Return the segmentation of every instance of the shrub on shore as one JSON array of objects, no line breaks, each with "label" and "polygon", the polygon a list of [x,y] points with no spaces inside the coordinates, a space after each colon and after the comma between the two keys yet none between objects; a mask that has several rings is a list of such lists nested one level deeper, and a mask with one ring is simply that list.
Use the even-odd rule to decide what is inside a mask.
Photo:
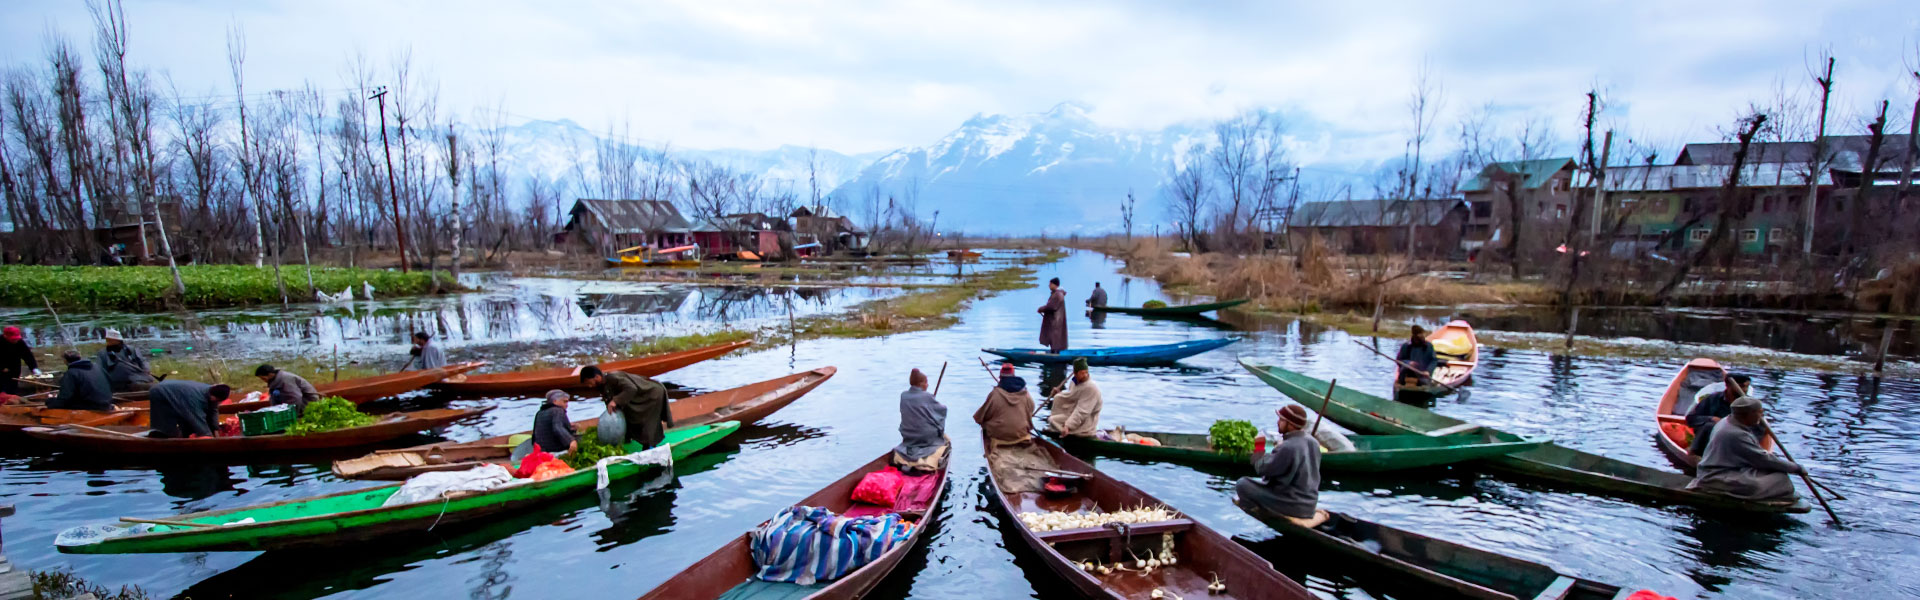
[{"label": "shrub on shore", "polygon": [[[163,308],[173,281],[165,266],[125,266],[119,267],[0,265],[0,306],[42,307],[43,295],[57,307],[132,309]],[[278,303],[281,299],[272,269],[240,265],[184,265],[179,267],[187,292],[181,300],[186,307],[199,308]],[[362,281],[375,286],[377,295],[418,295],[432,289],[432,277],[424,272],[401,273],[395,271],[315,266],[311,271],[315,286],[332,294],[351,287],[356,298],[362,294]],[[305,266],[283,266],[281,271],[291,302],[309,302],[314,296],[307,288]],[[452,288],[451,282],[442,281],[442,287]]]}]

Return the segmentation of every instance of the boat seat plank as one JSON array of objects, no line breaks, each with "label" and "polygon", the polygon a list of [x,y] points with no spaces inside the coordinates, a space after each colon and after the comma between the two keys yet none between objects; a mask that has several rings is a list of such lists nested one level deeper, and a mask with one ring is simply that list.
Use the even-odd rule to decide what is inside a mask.
[{"label": "boat seat plank", "polygon": [[757,579],[749,579],[719,596],[717,600],[795,600],[805,598],[817,592],[824,586],[818,585],[803,585],[781,582],[770,582]]},{"label": "boat seat plank", "polygon": [[1577,580],[1563,575],[1558,577],[1544,590],[1532,600],[1563,600],[1574,588]]},{"label": "boat seat plank", "polygon": [[1431,437],[1438,437],[1469,432],[1480,428],[1483,426],[1473,423],[1462,423],[1449,427],[1425,432],[1424,435]]},{"label": "boat seat plank", "polygon": [[[1118,538],[1122,536],[1118,528],[1101,527],[1041,532],[1036,532],[1035,536],[1042,541],[1050,544],[1055,543]],[[1165,532],[1182,532],[1192,528],[1195,524],[1191,519],[1177,518],[1171,520],[1152,523],[1133,525],[1128,532],[1135,536],[1157,534]]]}]

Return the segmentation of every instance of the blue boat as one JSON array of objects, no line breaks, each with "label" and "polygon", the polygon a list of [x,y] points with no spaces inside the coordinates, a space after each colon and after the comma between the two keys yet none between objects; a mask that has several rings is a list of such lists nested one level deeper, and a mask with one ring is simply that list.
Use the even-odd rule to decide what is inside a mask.
[{"label": "blue boat", "polygon": [[983,352],[997,355],[1014,362],[1056,364],[1070,363],[1077,358],[1085,358],[1089,365],[1107,365],[1130,366],[1164,364],[1223,347],[1239,341],[1240,337],[1198,340],[1170,344],[1089,349],[1068,349],[1056,354],[1037,348],[1016,348],[1008,349],[982,348]]}]

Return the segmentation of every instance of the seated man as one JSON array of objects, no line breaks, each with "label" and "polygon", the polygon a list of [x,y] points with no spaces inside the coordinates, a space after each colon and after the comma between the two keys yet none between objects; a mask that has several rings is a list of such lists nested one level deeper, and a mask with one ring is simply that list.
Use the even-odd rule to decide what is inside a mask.
[{"label": "seated man", "polygon": [[268,386],[268,393],[271,405],[292,405],[298,414],[304,414],[305,407],[310,403],[319,401],[322,396],[312,384],[300,376],[280,370],[269,364],[262,364],[255,370],[255,375]]},{"label": "seated man", "polygon": [[974,420],[980,425],[988,441],[996,446],[1019,444],[1031,439],[1032,418],[1035,412],[1035,405],[1024,380],[1016,375],[1014,364],[1004,363],[1001,368],[998,383],[990,392],[986,400],[975,413]]},{"label": "seated man", "polygon": [[1750,376],[1743,374],[1730,374],[1720,383],[1706,386],[1696,393],[1695,402],[1685,417],[1687,425],[1693,430],[1694,438],[1688,449],[1688,455],[1699,457],[1704,453],[1714,426],[1730,414],[1732,403],[1745,396],[1750,382]]},{"label": "seated man", "polygon": [[1235,492],[1243,506],[1250,504],[1272,514],[1283,517],[1303,527],[1313,527],[1326,519],[1327,513],[1317,510],[1320,458],[1319,445],[1304,431],[1307,426],[1306,411],[1298,405],[1288,405],[1279,411],[1278,427],[1283,436],[1279,444],[1270,447],[1266,453],[1253,455],[1252,462],[1259,477],[1242,477],[1236,482]]},{"label": "seated man", "polygon": [[62,354],[68,368],[59,379],[59,388],[56,397],[47,401],[48,408],[83,410],[112,410],[114,406],[111,387],[104,372],[76,351],[68,350]]},{"label": "seated man", "polygon": [[[1418,324],[1411,327],[1409,340],[1401,345],[1396,356],[1397,360],[1430,375],[1438,361],[1435,349],[1426,338],[1428,332]],[[1416,372],[1403,366],[1396,373],[1396,382],[1409,385],[1421,385],[1428,382],[1427,378]]]},{"label": "seated man", "polygon": [[1789,475],[1806,473],[1804,468],[1792,462],[1776,457],[1762,448],[1758,440],[1765,431],[1762,426],[1764,410],[1759,400],[1749,394],[1732,402],[1731,418],[1723,419],[1712,428],[1712,437],[1698,466],[1696,478],[1688,485],[1689,489],[1722,494],[1752,501],[1790,503],[1798,498]]},{"label": "seated man", "polygon": [[167,380],[155,384],[149,389],[150,409],[150,428],[149,437],[162,438],[213,437],[219,428],[218,420],[219,416],[218,405],[229,397],[231,388],[223,384],[214,385],[184,380]]},{"label": "seated man", "polygon": [[1091,381],[1086,358],[1076,358],[1073,363],[1072,388],[1062,391],[1065,385],[1056,388],[1052,397],[1053,407],[1047,419],[1048,428],[1062,435],[1092,437],[1097,435],[1099,417],[1103,404],[1100,388]]},{"label": "seated man", "polygon": [[545,400],[537,411],[532,432],[532,440],[537,449],[552,454],[578,451],[577,429],[567,416],[567,410],[571,396],[563,390],[551,390],[545,394]]},{"label": "seated man", "polygon": [[894,450],[892,462],[902,470],[928,472],[937,470],[945,460],[950,443],[944,432],[947,408],[927,391],[927,378],[920,370],[912,369],[909,379],[910,387],[900,395],[900,418],[899,431],[902,441]]}]

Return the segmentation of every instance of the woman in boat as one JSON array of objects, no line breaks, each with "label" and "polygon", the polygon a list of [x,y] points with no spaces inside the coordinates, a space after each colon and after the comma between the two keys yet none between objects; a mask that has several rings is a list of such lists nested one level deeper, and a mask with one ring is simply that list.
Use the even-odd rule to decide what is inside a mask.
[{"label": "woman in boat", "polygon": [[640,443],[645,448],[652,448],[663,442],[665,429],[673,426],[672,416],[668,406],[668,395],[665,387],[647,377],[625,372],[603,373],[597,366],[590,365],[581,368],[580,377],[583,384],[600,390],[609,412],[619,411],[626,422],[626,439]]},{"label": "woman in boat", "polygon": [[104,335],[106,346],[97,354],[95,364],[103,369],[114,393],[123,392],[144,391],[153,386],[156,380],[141,354],[125,344],[121,334],[117,329],[106,329]]},{"label": "woman in boat", "polygon": [[111,387],[104,373],[75,350],[66,350],[62,357],[68,367],[59,380],[59,388],[55,397],[47,402],[48,408],[79,410],[110,410],[114,408]]},{"label": "woman in boat", "polygon": [[1251,457],[1258,477],[1242,477],[1236,483],[1235,490],[1244,507],[1248,503],[1265,511],[1288,519],[1304,527],[1312,527],[1325,520],[1327,513],[1316,509],[1319,483],[1320,447],[1307,433],[1307,411],[1298,405],[1288,405],[1279,411],[1278,427],[1282,434],[1282,440],[1267,452]]},{"label": "woman in boat", "polygon": [[900,395],[900,418],[899,431],[902,441],[894,450],[893,463],[904,471],[931,472],[939,469],[950,446],[950,441],[944,432],[947,408],[927,391],[928,380],[922,371],[913,368],[909,377],[910,387]]},{"label": "woman in boat", "polygon": [[981,427],[987,439],[995,446],[1021,444],[1031,439],[1032,418],[1035,411],[1035,405],[1023,378],[1017,376],[1013,363],[1003,363],[997,383],[975,414],[974,419]]},{"label": "woman in boat", "polygon": [[1083,358],[1076,358],[1073,363],[1072,387],[1063,391],[1064,385],[1055,388],[1052,398],[1052,410],[1047,419],[1048,427],[1062,435],[1093,437],[1098,435],[1099,416],[1103,406],[1103,399],[1099,387],[1091,381],[1087,360]]},{"label": "woman in boat", "polygon": [[170,380],[154,384],[149,390],[151,438],[214,437],[218,429],[218,405],[228,398],[231,388],[224,384],[213,385],[187,380]]},{"label": "woman in boat", "polygon": [[[411,356],[407,366],[418,365],[419,370],[424,370],[444,367],[447,363],[444,353],[438,346],[431,343],[431,335],[425,332],[415,332],[412,337],[414,347],[410,350]],[[403,366],[403,371],[408,369]]]},{"label": "woman in boat", "polygon": [[272,405],[292,405],[298,414],[304,414],[304,409],[308,404],[319,401],[322,397],[315,387],[307,380],[295,374],[280,370],[270,364],[263,364],[256,368],[255,376],[268,386],[268,395]]},{"label": "woman in boat", "polygon": [[1763,448],[1758,441],[1763,433],[1764,408],[1758,399],[1750,395],[1739,398],[1732,403],[1731,417],[1714,425],[1711,440],[1697,469],[1696,477],[1687,488],[1761,502],[1791,503],[1798,500],[1790,475],[1806,473],[1801,465],[1774,456]]},{"label": "woman in boat", "polygon": [[1048,348],[1051,353],[1057,354],[1068,348],[1068,339],[1066,319],[1064,308],[1066,293],[1060,285],[1060,280],[1056,277],[1049,280],[1049,299],[1038,311],[1043,317],[1039,340],[1040,344]]},{"label": "woman in boat", "polygon": [[532,441],[539,450],[554,454],[577,451],[577,430],[568,417],[567,411],[571,396],[564,391],[555,389],[547,392],[543,404],[539,407],[532,430]]},{"label": "woman in boat", "polygon": [[[1428,332],[1420,325],[1412,325],[1409,340],[1399,348],[1396,359],[1401,362],[1430,374],[1437,363],[1436,351],[1426,337]],[[1397,372],[1396,381],[1408,385],[1424,385],[1429,381],[1426,377],[1402,366]]]}]

